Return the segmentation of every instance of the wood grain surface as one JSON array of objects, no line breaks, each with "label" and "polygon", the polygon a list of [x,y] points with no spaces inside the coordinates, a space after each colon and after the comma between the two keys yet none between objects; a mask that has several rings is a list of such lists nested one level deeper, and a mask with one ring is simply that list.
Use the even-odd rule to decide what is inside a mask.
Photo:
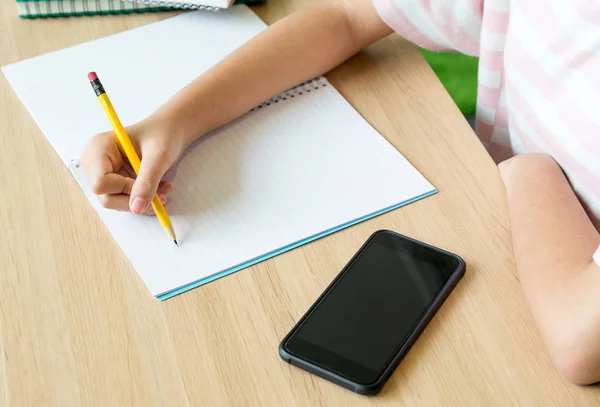
[{"label": "wood grain surface", "polygon": [[[0,84],[0,405],[10,406],[547,406],[591,406],[600,404],[598,387],[578,387],[565,382],[553,369],[525,305],[513,263],[505,195],[497,169],[414,46],[394,35],[372,46],[326,76],[348,101],[441,191],[434,196],[332,235],[162,303],[153,298],[2,75]],[[467,273],[378,397],[362,397],[283,363],[276,352],[281,339],[371,233],[382,228],[391,229],[454,252],[466,259]],[[0,66],[169,17],[172,13],[38,20],[19,20],[13,0],[0,1]],[[253,10],[269,24],[310,2],[303,0],[270,0]]]}]

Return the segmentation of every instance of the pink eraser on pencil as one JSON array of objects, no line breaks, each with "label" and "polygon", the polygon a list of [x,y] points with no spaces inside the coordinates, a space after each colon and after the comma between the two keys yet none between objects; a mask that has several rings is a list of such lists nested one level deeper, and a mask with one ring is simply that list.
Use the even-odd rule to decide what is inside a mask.
[{"label": "pink eraser on pencil", "polygon": [[88,73],[88,78],[90,82],[95,80],[98,79],[97,74],[95,72],[92,72]]}]

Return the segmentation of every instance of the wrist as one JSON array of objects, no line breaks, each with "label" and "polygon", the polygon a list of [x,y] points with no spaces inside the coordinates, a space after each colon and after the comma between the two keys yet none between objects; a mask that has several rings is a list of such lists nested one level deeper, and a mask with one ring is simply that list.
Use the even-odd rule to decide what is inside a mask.
[{"label": "wrist", "polygon": [[184,150],[198,138],[204,134],[197,120],[190,120],[181,110],[171,108],[165,105],[143,121],[149,126],[161,128],[161,131],[168,135],[171,140],[181,146],[182,151]]}]

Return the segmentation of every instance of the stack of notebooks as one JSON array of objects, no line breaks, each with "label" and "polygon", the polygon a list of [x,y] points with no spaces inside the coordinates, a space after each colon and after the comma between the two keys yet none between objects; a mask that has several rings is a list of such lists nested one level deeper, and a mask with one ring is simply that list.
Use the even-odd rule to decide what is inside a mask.
[{"label": "stack of notebooks", "polygon": [[124,14],[159,11],[171,11],[175,9],[208,10],[215,11],[228,8],[234,4],[245,4],[252,5],[262,3],[266,0],[178,0],[174,1],[150,0],[16,0],[18,13],[21,18],[67,17],[112,14]]},{"label": "stack of notebooks", "polygon": [[[111,128],[86,77],[88,72],[97,71],[122,121],[128,125],[146,117],[186,85],[265,28],[265,24],[246,6],[239,5],[219,13],[191,12],[121,33],[4,67],[6,77],[64,163],[69,168],[94,209],[152,294],[162,300],[199,286],[340,230],[433,194],[437,191],[395,148],[361,117],[333,86],[323,77],[303,83],[266,101],[235,121],[203,137],[188,149],[175,171],[174,190],[170,195],[169,213],[178,236],[179,248],[168,239],[156,218],[103,209],[92,191],[77,159],[91,136]],[[96,244],[79,230],[80,246]],[[112,273],[123,271],[108,268],[97,272]]]}]

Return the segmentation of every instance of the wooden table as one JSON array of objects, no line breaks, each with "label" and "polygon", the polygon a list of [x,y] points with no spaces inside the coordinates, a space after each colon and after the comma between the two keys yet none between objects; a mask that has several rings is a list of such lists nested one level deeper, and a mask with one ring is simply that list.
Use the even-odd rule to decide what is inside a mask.
[{"label": "wooden table", "polygon": [[[331,406],[372,405],[382,406],[599,405],[600,393],[596,387],[583,388],[568,384],[555,373],[527,310],[513,264],[504,191],[496,168],[415,48],[394,35],[377,44],[329,74],[328,78],[363,116],[394,144],[441,192],[435,196],[341,232],[162,303],[152,297],[4,78],[0,78],[0,228],[0,405],[23,406]],[[387,227],[463,255],[469,271],[377,398],[359,396],[283,363],[276,352],[279,341],[372,232]],[[156,14],[35,21],[19,21],[12,0],[0,3],[0,66],[165,18],[171,14]],[[268,5],[253,8],[269,24],[300,7],[305,0],[269,0]]]}]

